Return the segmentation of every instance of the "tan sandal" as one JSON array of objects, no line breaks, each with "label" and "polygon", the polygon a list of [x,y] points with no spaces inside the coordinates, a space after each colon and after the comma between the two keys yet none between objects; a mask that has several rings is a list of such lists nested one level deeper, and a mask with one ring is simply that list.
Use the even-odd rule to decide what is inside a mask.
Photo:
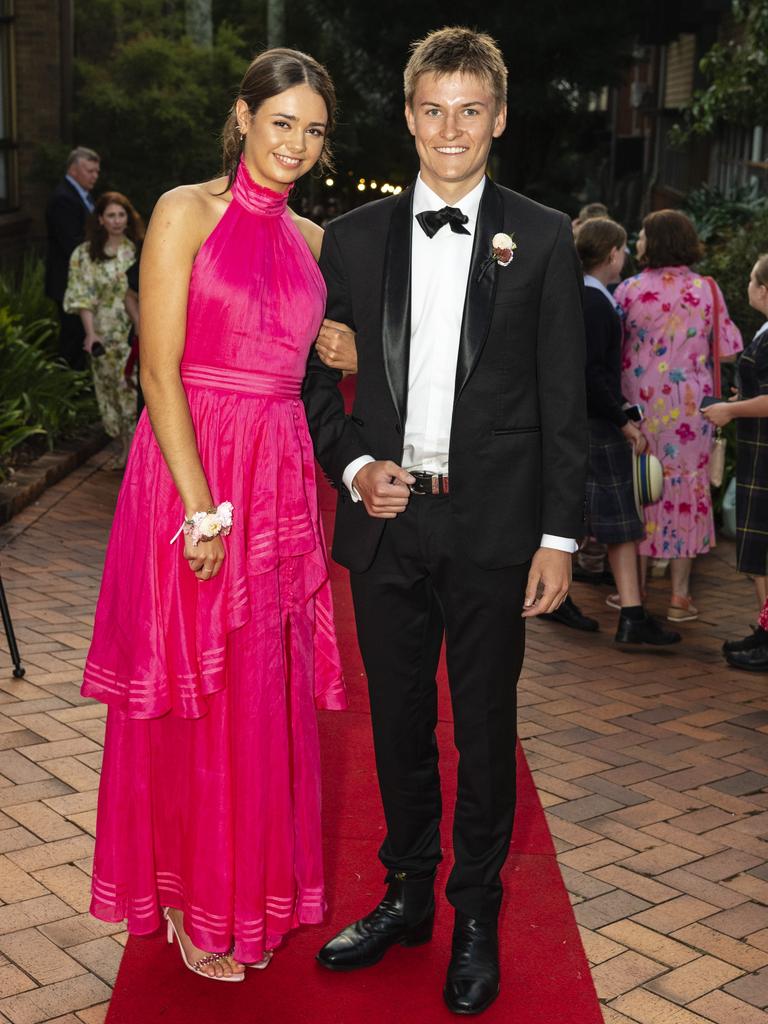
[{"label": "tan sandal", "polygon": [[691,596],[685,597],[673,594],[670,599],[670,603],[667,610],[667,620],[675,622],[679,622],[692,621],[698,618],[699,614],[698,609],[693,604]]}]

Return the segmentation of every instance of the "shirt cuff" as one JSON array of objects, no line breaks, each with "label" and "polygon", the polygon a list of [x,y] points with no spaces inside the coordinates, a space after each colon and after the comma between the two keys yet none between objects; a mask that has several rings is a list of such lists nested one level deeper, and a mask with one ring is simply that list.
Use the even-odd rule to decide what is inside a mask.
[{"label": "shirt cuff", "polygon": [[578,550],[578,546],[575,540],[554,535],[543,534],[540,543],[540,547],[554,549],[564,551],[570,553],[574,553]]},{"label": "shirt cuff", "polygon": [[359,502],[361,498],[357,490],[353,487],[352,483],[357,473],[363,466],[375,461],[370,455],[363,455],[352,461],[346,468],[343,474],[342,479],[343,484],[347,487],[353,502]]}]

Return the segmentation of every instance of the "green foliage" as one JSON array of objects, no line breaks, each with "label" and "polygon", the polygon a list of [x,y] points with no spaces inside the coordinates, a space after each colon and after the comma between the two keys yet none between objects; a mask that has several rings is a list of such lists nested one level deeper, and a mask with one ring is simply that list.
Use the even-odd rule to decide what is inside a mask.
[{"label": "green foliage", "polygon": [[687,195],[683,208],[694,221],[699,237],[706,245],[729,236],[735,229],[748,224],[759,214],[768,209],[768,196],[758,194],[750,185],[734,189],[728,196],[716,187],[703,186]]},{"label": "green foliage", "polygon": [[764,122],[764,99],[768,92],[768,0],[732,0],[731,9],[735,30],[729,39],[715,43],[700,62],[701,71],[708,81],[706,88],[695,92],[691,106],[682,124],[676,125],[671,134],[672,141],[681,145],[693,136],[711,134],[720,120],[747,127]]},{"label": "green foliage", "polygon": [[20,444],[37,435],[44,435],[49,447],[84,426],[99,421],[89,373],[73,371],[55,356],[58,322],[48,315],[50,310],[44,295],[41,265],[30,259],[19,276],[8,272],[0,275],[0,363],[4,371],[0,375],[0,479],[3,475],[2,463]]},{"label": "green foliage", "polygon": [[768,250],[768,205],[764,204],[753,215],[750,220],[725,230],[712,242],[708,245],[706,255],[700,266],[701,272],[713,276],[723,291],[730,315],[748,342],[763,321],[763,316],[750,307],[747,296],[747,289],[750,273],[758,255]]},{"label": "green foliage", "polygon": [[50,356],[51,341],[59,329],[54,320],[40,320],[24,323],[6,308],[0,308],[0,359],[4,371],[0,380],[0,417],[22,411],[29,433],[45,433],[51,448],[57,439],[98,418],[91,387],[90,375],[86,372],[74,372],[64,363]]},{"label": "green foliage", "polygon": [[[20,265],[8,268],[5,273],[0,274],[0,308],[17,317],[24,323],[54,319],[56,315],[55,303],[44,294],[44,264],[35,254],[26,253]],[[50,351],[55,352],[55,344]]]},{"label": "green foliage", "polygon": [[127,194],[143,214],[148,215],[159,194],[179,184],[205,180],[219,173],[219,133],[245,67],[242,39],[226,24],[219,27],[213,47],[205,50],[186,39],[144,34],[117,44],[110,60],[99,62],[82,59],[77,62],[77,137],[100,152],[106,173],[99,188],[114,187]]}]

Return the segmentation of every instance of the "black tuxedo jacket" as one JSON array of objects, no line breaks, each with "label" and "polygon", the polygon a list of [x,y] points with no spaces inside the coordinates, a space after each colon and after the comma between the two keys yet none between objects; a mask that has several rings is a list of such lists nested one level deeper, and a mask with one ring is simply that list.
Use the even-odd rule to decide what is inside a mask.
[{"label": "black tuxedo jacket", "polygon": [[[468,555],[483,568],[497,568],[526,562],[538,548],[542,533],[578,538],[583,532],[586,456],[585,355],[581,275],[568,218],[487,180],[481,200],[471,258],[458,358],[449,457],[451,508]],[[368,204],[333,221],[325,232],[320,264],[328,289],[327,316],[350,325],[357,333],[358,372],[353,413],[346,418],[338,386],[340,373],[326,367],[312,350],[304,386],[304,401],[318,461],[339,492],[332,557],[353,571],[365,571],[372,563],[386,520],[369,517],[362,502],[353,502],[341,479],[347,464],[364,453],[401,464],[407,398],[410,336],[410,274],[413,189],[396,196]],[[512,263],[502,268],[490,260],[492,236],[501,231],[514,235],[517,247]]]},{"label": "black tuxedo jacket", "polygon": [[56,186],[46,207],[46,218],[48,245],[47,249],[45,286],[46,294],[60,304],[66,290],[70,256],[75,247],[84,240],[86,220],[89,214],[84,202],[72,184],[65,179]]}]

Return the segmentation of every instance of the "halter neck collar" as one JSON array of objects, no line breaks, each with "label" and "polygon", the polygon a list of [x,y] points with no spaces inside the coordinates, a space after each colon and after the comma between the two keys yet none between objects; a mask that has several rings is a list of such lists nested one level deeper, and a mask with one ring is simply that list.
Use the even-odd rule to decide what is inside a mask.
[{"label": "halter neck collar", "polygon": [[233,200],[250,212],[256,213],[268,216],[280,216],[286,208],[292,185],[284,192],[280,193],[266,187],[254,181],[246,165],[245,161],[241,158],[237,173],[231,189]]}]

